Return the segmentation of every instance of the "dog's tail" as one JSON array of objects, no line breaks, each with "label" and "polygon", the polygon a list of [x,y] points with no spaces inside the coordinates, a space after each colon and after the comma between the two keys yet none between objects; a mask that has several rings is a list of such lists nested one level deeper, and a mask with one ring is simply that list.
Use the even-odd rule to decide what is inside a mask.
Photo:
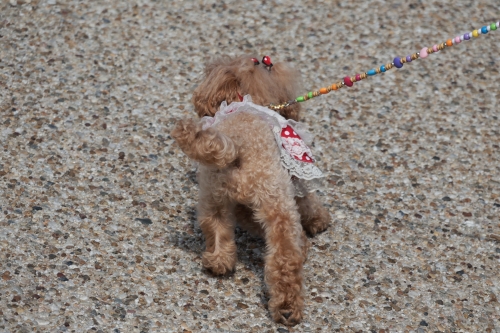
[{"label": "dog's tail", "polygon": [[219,168],[223,168],[236,160],[238,154],[237,149],[233,141],[229,137],[210,128],[206,130],[202,130],[201,125],[192,119],[183,119],[178,122],[171,135],[177,142],[185,154],[192,159],[197,161],[205,165],[211,165]]}]

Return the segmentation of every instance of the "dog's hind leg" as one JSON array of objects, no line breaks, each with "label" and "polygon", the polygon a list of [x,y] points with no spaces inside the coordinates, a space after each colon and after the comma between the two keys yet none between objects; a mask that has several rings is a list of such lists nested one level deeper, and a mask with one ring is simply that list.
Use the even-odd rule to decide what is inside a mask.
[{"label": "dog's hind leg", "polygon": [[269,306],[273,319],[286,325],[294,325],[301,321],[304,304],[303,295],[303,281],[302,270],[304,257],[302,244],[304,240],[300,223],[300,218],[293,198],[282,197],[275,200],[270,200],[257,209],[256,217],[263,221],[267,251],[265,262],[265,279],[268,286],[270,295]]},{"label": "dog's hind leg", "polygon": [[236,247],[234,239],[234,231],[235,227],[231,213],[232,208],[215,201],[210,195],[201,198],[198,208],[198,217],[199,223],[205,238],[206,248],[202,260],[203,266],[212,272],[217,275],[223,275],[233,270],[236,262],[237,256]]}]

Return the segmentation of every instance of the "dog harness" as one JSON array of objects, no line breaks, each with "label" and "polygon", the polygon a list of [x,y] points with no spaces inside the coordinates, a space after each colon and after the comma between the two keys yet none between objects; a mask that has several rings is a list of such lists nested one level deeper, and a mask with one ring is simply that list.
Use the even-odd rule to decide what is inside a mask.
[{"label": "dog harness", "polygon": [[206,116],[202,118],[202,129],[204,130],[217,124],[230,115],[242,112],[251,113],[257,115],[268,124],[274,135],[277,144],[280,149],[280,157],[282,166],[288,171],[290,175],[300,179],[309,180],[323,177],[323,173],[314,164],[314,159],[311,151],[305,141],[312,142],[312,137],[305,129],[305,125],[290,119],[286,119],[276,112],[262,106],[252,103],[250,95],[246,95],[241,102],[234,102],[229,105],[224,100],[219,110],[213,117]]}]

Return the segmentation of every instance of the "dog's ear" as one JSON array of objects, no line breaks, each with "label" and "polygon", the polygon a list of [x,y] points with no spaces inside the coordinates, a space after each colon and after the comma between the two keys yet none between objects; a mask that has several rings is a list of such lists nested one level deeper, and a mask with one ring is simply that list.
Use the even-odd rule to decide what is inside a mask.
[{"label": "dog's ear", "polygon": [[200,117],[207,116],[214,116],[219,109],[222,102],[225,101],[229,104],[235,101],[240,101],[238,96],[240,84],[235,74],[231,68],[222,64],[207,66],[205,77],[198,87],[194,91],[192,99],[192,103],[194,104],[195,110]]}]

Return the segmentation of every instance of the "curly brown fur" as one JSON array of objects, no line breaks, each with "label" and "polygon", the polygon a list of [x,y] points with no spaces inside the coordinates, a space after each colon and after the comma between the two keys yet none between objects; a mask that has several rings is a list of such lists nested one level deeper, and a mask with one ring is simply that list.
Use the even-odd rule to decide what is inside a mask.
[{"label": "curly brown fur", "polygon": [[[287,325],[294,325],[301,321],[303,314],[304,298],[302,267],[306,257],[309,244],[305,232],[313,235],[327,228],[330,218],[328,211],[322,206],[315,194],[311,193],[301,198],[295,198],[295,191],[290,174],[281,166],[279,149],[267,123],[255,114],[241,112],[234,114],[207,130],[202,130],[200,124],[189,119],[179,121],[171,134],[188,156],[200,163],[198,177],[200,188],[198,211],[198,219],[206,241],[206,249],[203,255],[203,265],[215,274],[226,274],[234,269],[236,261],[236,246],[234,238],[234,229],[237,224],[249,231],[264,238],[266,242],[265,269],[265,280],[269,290],[269,309],[274,320]],[[260,66],[255,66],[249,57],[230,58],[225,57],[208,64],[204,79],[194,92],[193,102],[199,116],[213,116],[224,99],[229,103],[240,100],[238,95],[250,94],[256,104],[278,103],[291,99],[295,96],[299,80],[297,72],[282,64],[276,64],[270,72]],[[299,116],[299,107],[295,106],[281,112],[285,117],[297,120]]]},{"label": "curly brown fur", "polygon": [[[261,105],[276,104],[282,103],[296,98],[301,88],[300,76],[299,72],[282,63],[275,64],[270,72],[261,65],[255,66],[250,56],[244,56],[233,58],[226,56],[215,60],[206,66],[204,79],[194,91],[192,101],[199,116],[213,116],[219,109],[221,104],[224,100],[229,104],[235,101],[239,101],[238,93],[242,96],[249,94],[252,98],[254,103]],[[288,119],[299,120],[300,104],[295,104],[282,110],[280,114]]]},{"label": "curly brown fur", "polygon": [[187,119],[178,122],[178,124],[172,133],[172,135],[187,156],[202,163],[209,165],[213,165],[219,168],[225,167],[237,158],[237,150],[232,140],[223,134],[211,129],[201,131],[201,127],[191,119]]}]

